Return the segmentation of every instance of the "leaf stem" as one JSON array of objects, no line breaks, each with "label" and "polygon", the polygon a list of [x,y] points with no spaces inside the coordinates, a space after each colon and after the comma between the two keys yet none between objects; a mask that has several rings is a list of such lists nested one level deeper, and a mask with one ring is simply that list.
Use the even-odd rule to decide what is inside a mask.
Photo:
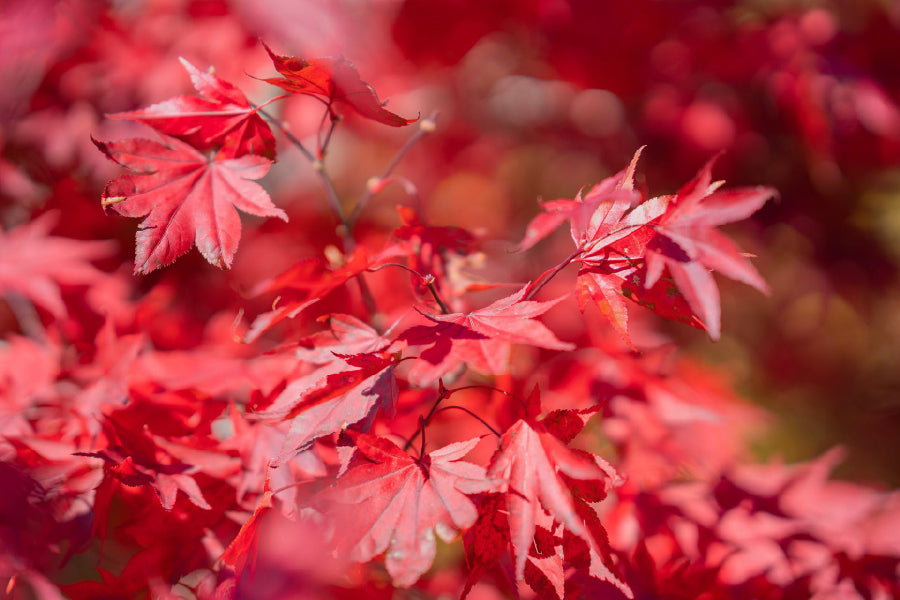
[{"label": "leaf stem", "polygon": [[[380,181],[388,178],[408,153],[422,138],[435,130],[435,120],[437,116],[438,112],[433,112],[430,116],[420,121],[418,131],[410,137],[389,163],[380,176],[374,178],[375,181]],[[352,228],[358,219],[361,213],[374,196],[375,192],[374,186],[367,185],[365,190],[359,199],[349,218],[348,226]]]},{"label": "leaf stem", "polygon": [[446,395],[448,398],[457,392],[472,389],[485,389],[500,393],[517,402],[522,405],[522,407],[527,409],[526,402],[520,397],[497,387],[485,384],[475,384],[471,385],[463,386],[456,388],[448,389]]},{"label": "leaf stem", "polygon": [[481,423],[493,434],[499,439],[502,435],[498,432],[485,421],[473,412],[467,408],[457,405],[448,405],[437,410],[436,413],[443,412],[451,409],[455,409],[460,410],[468,414],[477,420]]},{"label": "leaf stem", "polygon": [[584,250],[578,249],[552,269],[544,273],[531,285],[529,290],[524,297],[523,301],[530,300],[536,296],[546,284],[562,270],[578,257]]},{"label": "leaf stem", "polygon": [[409,439],[404,446],[403,450],[406,451],[409,449],[421,433],[424,437],[424,429],[425,427],[437,410],[439,405],[447,396],[447,389],[443,387],[443,382],[439,380],[439,387],[438,396],[427,414],[424,418],[420,416],[419,422],[419,426],[413,435]]},{"label": "leaf stem", "polygon": [[324,158],[336,127],[342,118],[338,115],[333,114],[329,111],[326,115],[330,115],[330,126],[324,141],[320,145],[319,153],[320,159],[324,160]]},{"label": "leaf stem", "polygon": [[389,262],[366,270],[370,272],[374,272],[388,266],[392,266],[399,267],[417,276],[422,284],[426,285],[443,314],[450,314],[449,309],[440,296],[434,284],[435,279],[433,275],[429,274],[424,276],[414,269],[400,263]]}]

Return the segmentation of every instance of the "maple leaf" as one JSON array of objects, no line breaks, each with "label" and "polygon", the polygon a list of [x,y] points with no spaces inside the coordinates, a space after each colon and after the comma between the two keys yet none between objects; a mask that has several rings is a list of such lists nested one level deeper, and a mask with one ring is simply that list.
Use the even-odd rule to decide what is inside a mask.
[{"label": "maple leaf", "polygon": [[[643,267],[643,254],[648,242],[655,234],[652,226],[664,213],[670,197],[662,196],[640,202],[642,195],[634,189],[634,176],[637,163],[643,148],[639,148],[626,168],[587,190],[581,190],[574,200],[562,199],[544,203],[540,214],[528,225],[525,236],[516,251],[529,249],[568,219],[576,251],[571,258],[582,265],[577,281],[579,307],[583,311],[593,301],[626,342],[631,344],[628,334],[628,299],[638,302],[667,317],[675,316],[686,322],[692,322],[692,313],[684,310],[685,303],[670,284],[645,292],[642,285],[632,285],[633,275]],[[557,266],[542,274],[536,281],[555,275]]]},{"label": "maple leaf", "polygon": [[359,355],[354,356],[342,356],[328,364],[290,383],[266,410],[253,414],[254,418],[269,421],[291,419],[291,425],[279,456],[273,461],[273,465],[278,465],[298,452],[304,450],[317,438],[337,432],[362,421],[370,423],[380,409],[390,416],[394,413],[398,392],[394,374],[397,363],[393,357],[383,358],[376,355]]},{"label": "maple leaf", "polygon": [[85,382],[84,388],[71,399],[71,409],[75,417],[70,425],[75,429],[96,436],[100,431],[104,407],[125,404],[128,399],[128,378],[143,342],[143,335],[117,336],[113,322],[108,319],[97,334],[95,343],[96,351],[93,364],[84,366],[76,371],[75,375],[78,380]]},{"label": "maple leaf", "polygon": [[276,55],[269,47],[263,44],[277,71],[284,77],[264,79],[269,83],[280,87],[289,92],[313,96],[323,101],[331,112],[334,104],[339,103],[347,105],[364,117],[388,125],[396,127],[405,126],[419,119],[405,119],[385,109],[383,104],[378,98],[373,88],[363,81],[356,69],[350,62],[342,58],[321,58],[306,60],[293,57]]},{"label": "maple leaf", "polygon": [[166,136],[163,143],[142,139],[132,139],[107,143],[94,140],[98,148],[110,159],[132,172],[107,183],[101,199],[102,205],[128,217],[146,217],[138,227],[135,272],[145,274],[170,263],[186,252],[195,244],[207,261],[222,268],[230,268],[240,238],[241,224],[237,209],[252,215],[277,217],[287,221],[287,215],[274,205],[264,189],[252,181],[265,175],[271,163],[264,157],[249,155],[238,158],[221,158],[218,153],[205,154],[178,139]]},{"label": "maple leaf", "polygon": [[351,315],[337,314],[332,314],[319,319],[327,321],[330,330],[316,333],[298,342],[293,349],[293,353],[298,359],[321,364],[333,361],[336,355],[342,355],[365,354],[380,351],[390,344],[389,340],[378,333],[375,329]]},{"label": "maple leaf", "polygon": [[230,159],[249,154],[260,155],[270,159],[275,158],[275,140],[270,128],[258,113],[260,107],[252,107],[244,93],[234,86],[214,75],[211,71],[203,72],[184,59],[178,58],[190,76],[192,83],[200,96],[178,96],[139,110],[109,114],[108,118],[129,120],[141,122],[163,133],[177,137],[199,149],[205,151],[221,147]]},{"label": "maple leaf", "polygon": [[634,188],[634,174],[643,146],[637,150],[628,166],[618,173],[593,186],[586,193],[581,189],[574,200],[562,199],[541,203],[542,211],[527,225],[524,239],[514,248],[517,253],[531,248],[546,237],[566,221],[570,221],[570,228],[573,241],[578,249],[584,250],[589,243],[610,232],[613,226],[617,224],[628,209],[638,204],[641,196]]},{"label": "maple leaf", "polygon": [[761,208],[767,201],[778,194],[770,187],[739,188],[726,191],[717,191],[724,181],[713,182],[711,172],[715,159],[711,159],[676,195],[655,227],[657,234],[648,244],[645,255],[647,271],[644,287],[648,289],[654,286],[667,267],[680,291],[713,340],[719,339],[721,328],[721,312],[718,288],[709,270],[715,270],[732,279],[748,284],[764,293],[768,293],[768,286],[747,258],[732,241],[714,228],[719,225],[745,219]]},{"label": "maple leaf", "polygon": [[59,318],[67,315],[60,291],[60,285],[87,285],[96,283],[105,276],[88,262],[110,255],[114,246],[110,242],[78,240],[48,235],[59,217],[54,213],[46,213],[33,221],[6,232],[0,231],[0,293],[17,293]]},{"label": "maple leaf", "polygon": [[472,526],[478,518],[476,507],[467,495],[489,491],[496,486],[496,482],[486,476],[483,467],[460,460],[478,444],[480,438],[454,443],[415,459],[387,439],[366,434],[356,436],[357,451],[367,460],[349,469],[323,497],[328,504],[338,528],[339,546],[352,560],[364,562],[386,551],[385,564],[395,586],[409,587],[431,566],[436,552],[435,531],[441,539],[449,542],[462,530]]},{"label": "maple leaf", "polygon": [[461,600],[465,600],[475,583],[480,579],[490,566],[498,562],[507,551],[510,543],[508,518],[505,499],[503,494],[495,493],[485,494],[478,508],[478,517],[476,521],[466,532],[464,536],[464,542],[469,569],[465,585],[461,594]]},{"label": "maple leaf", "polygon": [[467,313],[457,313],[442,315],[422,314],[436,324],[414,326],[400,334],[399,338],[413,345],[429,346],[421,354],[409,373],[409,380],[417,385],[427,385],[464,364],[478,371],[493,374],[501,374],[507,369],[511,343],[527,344],[553,350],[572,350],[573,345],[559,340],[548,328],[534,318],[546,312],[566,297],[561,297],[551,301],[543,302],[522,300],[528,290],[527,284],[516,293],[501,299],[484,308]]},{"label": "maple leaf", "polygon": [[550,599],[554,598],[558,600],[564,598],[564,560],[563,551],[559,543],[559,536],[561,526],[555,524],[552,518],[543,511],[539,511],[534,540],[530,548],[524,574],[524,580],[534,591],[537,597]]},{"label": "maple leaf", "polygon": [[646,266],[640,263],[634,264],[627,261],[598,261],[593,264],[585,260],[576,280],[577,299],[583,312],[591,301],[598,307],[603,315],[607,317],[618,334],[631,346],[631,341],[628,333],[629,313],[628,304],[634,301],[666,319],[679,321],[700,328],[704,328],[685,298],[670,278],[662,278],[649,289],[645,288],[643,284],[646,279]]},{"label": "maple leaf", "polygon": [[517,580],[523,578],[530,546],[539,520],[544,509],[569,532],[584,539],[593,548],[599,552],[605,552],[601,539],[586,526],[575,502],[571,489],[588,481],[584,489],[596,494],[604,494],[608,485],[620,482],[611,465],[598,456],[569,449],[553,432],[569,438],[578,427],[575,422],[585,423],[577,411],[570,411],[569,419],[558,413],[552,418],[550,430],[534,420],[540,408],[539,392],[536,387],[526,404],[529,415],[515,422],[501,437],[499,447],[488,466],[487,477],[504,481],[503,491],[506,495],[511,542],[515,556],[515,571]]}]

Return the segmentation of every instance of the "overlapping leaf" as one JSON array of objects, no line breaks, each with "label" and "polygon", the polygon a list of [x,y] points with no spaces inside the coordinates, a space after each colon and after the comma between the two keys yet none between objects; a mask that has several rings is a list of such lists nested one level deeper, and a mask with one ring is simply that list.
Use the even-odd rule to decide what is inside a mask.
[{"label": "overlapping leaf", "polygon": [[657,236],[648,244],[646,253],[647,275],[644,288],[652,288],[667,268],[693,311],[698,316],[712,339],[718,339],[721,331],[721,313],[718,288],[709,270],[715,270],[731,278],[752,286],[764,293],[768,293],[768,286],[747,258],[732,241],[716,230],[716,226],[745,219],[761,208],[776,192],[769,187],[741,188],[724,191],[717,191],[724,182],[713,182],[711,172],[714,160],[710,160],[678,193],[656,226]]},{"label": "overlapping leaf", "polygon": [[48,235],[57,218],[54,213],[48,213],[31,222],[6,232],[0,231],[0,294],[12,292],[22,295],[39,307],[59,318],[65,316],[66,310],[60,291],[60,285],[84,285],[96,283],[103,278],[103,273],[91,265],[90,261],[109,255],[113,249],[113,243],[77,240]]},{"label": "overlapping leaf", "polygon": [[394,372],[397,363],[392,357],[384,358],[377,355],[357,355],[337,358],[324,366],[290,383],[271,405],[263,411],[254,414],[254,418],[272,421],[291,419],[291,425],[282,449],[274,464],[279,464],[310,445],[317,438],[340,431],[361,421],[371,422],[379,410],[393,416],[398,393]]},{"label": "overlapping leaf", "polygon": [[144,123],[163,133],[179,138],[200,150],[205,151],[221,148],[229,158],[234,158],[249,154],[259,155],[271,159],[275,159],[275,140],[268,125],[258,114],[258,108],[252,106],[242,91],[213,74],[211,70],[206,72],[200,70],[181,57],[181,63],[188,73],[199,96],[179,96],[138,110],[107,115],[113,119],[125,119]]},{"label": "overlapping leaf", "polygon": [[549,310],[564,298],[546,302],[523,300],[527,290],[527,285],[512,295],[501,299],[484,308],[467,313],[457,313],[444,315],[424,314],[434,325],[413,326],[398,337],[412,345],[427,346],[410,372],[410,381],[424,386],[465,364],[481,373],[502,374],[507,369],[510,349],[513,343],[526,344],[548,349],[563,350],[572,349],[572,345],[561,341],[545,326],[534,318]]}]

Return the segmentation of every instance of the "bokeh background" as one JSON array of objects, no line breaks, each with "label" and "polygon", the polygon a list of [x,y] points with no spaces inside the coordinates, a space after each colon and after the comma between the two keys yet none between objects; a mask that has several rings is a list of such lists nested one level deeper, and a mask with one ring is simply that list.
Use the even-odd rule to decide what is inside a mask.
[{"label": "bokeh background", "polygon": [[[900,4],[885,0],[801,1],[531,0],[121,0],[12,0],[0,4],[0,220],[5,229],[29,220],[34,213],[59,208],[79,211],[80,219],[60,223],[57,232],[71,237],[120,240],[120,259],[131,260],[133,223],[103,216],[98,200],[103,183],[117,172],[91,144],[90,135],[104,139],[124,135],[127,124],[103,120],[104,113],[128,110],[190,91],[189,82],[176,59],[180,55],[238,85],[257,103],[275,94],[256,78],[273,75],[259,38],[281,53],[307,57],[341,55],[353,61],[393,111],[405,116],[437,111],[439,128],[397,171],[417,184],[430,222],[465,226],[481,234],[497,252],[519,238],[538,208],[536,200],[575,196],[579,188],[619,170],[642,144],[641,183],[655,194],[672,193],[711,157],[720,153],[715,174],[733,185],[770,185],[781,195],[751,220],[730,230],[772,286],[770,298],[723,280],[723,339],[714,345],[697,331],[675,324],[664,328],[689,353],[727,372],[739,392],[776,415],[771,427],[754,444],[760,458],[808,459],[837,444],[848,451],[837,476],[892,487],[900,485],[900,112]],[[343,196],[354,197],[391,157],[408,134],[349,119],[337,133],[328,166]],[[194,255],[173,266],[171,277],[208,277],[209,296],[279,271],[321,245],[279,230],[279,244],[245,246],[226,284]],[[294,219],[325,219],[316,182],[288,148],[265,183]],[[567,248],[564,231],[521,259],[519,279],[534,277]],[[285,101],[280,114],[301,137],[316,132],[318,112],[308,110],[308,97]],[[406,200],[401,189],[388,188],[366,215],[370,225],[396,221],[393,205]],[[193,320],[175,314],[169,326],[181,341]],[[0,313],[0,328],[8,332],[20,326],[6,307]],[[156,323],[156,345],[165,348],[165,334]],[[266,224],[245,236],[266,235]],[[186,316],[191,299],[181,299]]]}]

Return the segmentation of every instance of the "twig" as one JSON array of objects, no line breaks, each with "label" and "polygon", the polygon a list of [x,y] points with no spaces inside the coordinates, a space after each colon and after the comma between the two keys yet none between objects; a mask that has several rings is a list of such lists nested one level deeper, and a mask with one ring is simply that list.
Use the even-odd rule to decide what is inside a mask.
[{"label": "twig", "polygon": [[345,245],[345,251],[352,251],[356,244],[350,236],[347,224],[347,217],[344,211],[334,186],[324,167],[324,163],[313,155],[294,134],[285,127],[283,123],[270,114],[263,110],[257,111],[267,120],[275,125],[282,133],[304,156],[310,163],[317,175],[324,190],[330,208],[337,217],[342,227],[341,235]]},{"label": "twig", "polygon": [[419,426],[415,432],[406,443],[403,448],[405,452],[410,448],[419,435],[424,433],[424,428],[435,413],[440,403],[447,397],[446,394],[447,390],[444,388],[442,380],[439,380],[439,385],[438,396],[428,413],[424,418],[420,417],[419,422]]},{"label": "twig", "polygon": [[[325,170],[324,162],[316,158],[302,143],[296,136],[286,129],[283,123],[263,110],[258,111],[265,118],[276,126],[282,133],[304,156],[310,163],[316,173],[325,192],[326,199],[332,211],[339,221],[336,231],[342,240],[345,253],[350,253],[357,247],[351,233],[347,218],[340,201],[339,197],[332,181]],[[373,315],[377,312],[374,299],[361,273],[356,279],[362,299],[368,313]]]},{"label": "twig", "polygon": [[[396,154],[379,177],[372,178],[376,182],[388,178],[410,150],[426,135],[433,132],[436,126],[435,121],[438,113],[434,112],[428,117],[420,121],[418,131],[407,140],[403,147]],[[349,217],[349,221],[348,226],[351,228],[355,224],[363,210],[375,194],[376,187],[367,185],[357,204]]]},{"label": "twig", "polygon": [[549,272],[545,272],[531,287],[522,300],[525,301],[530,300],[536,296],[545,285],[563,269],[568,265],[584,251],[579,249],[561,262]]},{"label": "twig", "polygon": [[399,267],[418,277],[421,283],[428,288],[437,304],[443,314],[450,314],[449,309],[440,296],[434,284],[435,279],[433,275],[429,274],[424,276],[414,269],[400,263],[389,262],[375,267],[368,268],[367,271],[371,272],[375,272],[389,266]]},{"label": "twig", "polygon": [[485,421],[473,412],[467,408],[457,405],[449,405],[436,410],[437,413],[452,409],[456,409],[465,412],[477,420],[481,423],[497,437],[499,438],[502,436],[498,432]]}]

